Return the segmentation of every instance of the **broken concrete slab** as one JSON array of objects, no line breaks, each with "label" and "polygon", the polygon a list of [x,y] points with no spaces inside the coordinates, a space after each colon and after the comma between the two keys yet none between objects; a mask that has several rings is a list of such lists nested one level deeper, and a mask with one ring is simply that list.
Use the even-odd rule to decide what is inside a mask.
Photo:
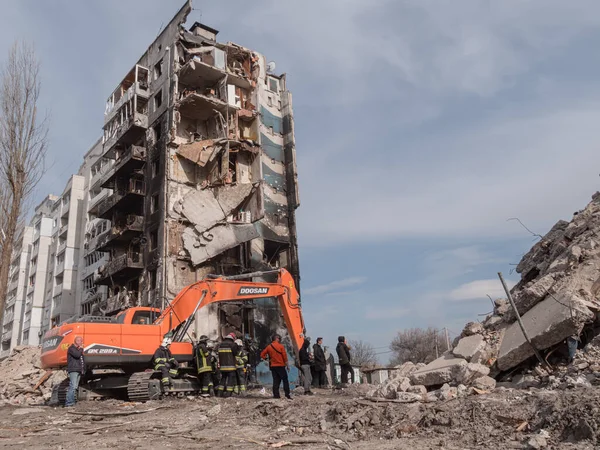
[{"label": "broken concrete slab", "polygon": [[[562,293],[557,293],[536,305],[522,317],[523,323],[534,345],[540,350],[548,348],[559,343],[569,336],[579,334],[585,323],[593,320],[594,314],[574,295],[567,296]],[[533,349],[525,339],[517,321],[507,328],[499,350],[497,365],[500,370],[508,370],[534,355]]]},{"label": "broken concrete slab", "polygon": [[428,386],[439,385],[450,382],[462,376],[468,363],[465,359],[455,357],[450,354],[446,354],[430,363],[424,367],[412,373],[410,378],[414,385],[421,385]]},{"label": "broken concrete slab", "polygon": [[391,371],[391,376],[392,378],[401,377],[407,377],[418,369],[418,368],[414,363],[410,362],[406,362],[401,365],[396,366],[396,370]]},{"label": "broken concrete slab", "polygon": [[193,230],[189,228],[185,229],[182,235],[185,250],[189,253],[193,265],[196,266],[207,260],[216,256],[224,251],[243,243],[259,237],[259,233],[253,224],[234,225],[228,224],[213,227],[210,231],[198,234]]},{"label": "broken concrete slab", "polygon": [[406,391],[406,392],[418,394],[423,395],[427,394],[427,388],[423,385],[410,385]]},{"label": "broken concrete slab", "polygon": [[472,386],[478,389],[486,391],[490,391],[496,388],[496,381],[495,379],[488,376],[483,376],[478,378],[472,383]]},{"label": "broken concrete slab", "polygon": [[218,147],[217,148],[213,139],[209,139],[194,142],[189,144],[182,144],[176,151],[176,153],[190,161],[202,167],[204,167],[211,159],[215,153]]},{"label": "broken concrete slab", "polygon": [[452,351],[454,356],[465,359],[471,362],[471,358],[478,352],[486,348],[486,343],[482,335],[477,334],[475,335],[468,336],[459,340],[458,344]]},{"label": "broken concrete slab", "polygon": [[[549,290],[553,287],[556,282],[556,274],[550,273],[525,286],[522,290],[515,295],[514,302],[521,316],[546,297]],[[511,307],[506,314],[505,318],[510,321],[515,320],[516,316]]]},{"label": "broken concrete slab", "polygon": [[219,223],[224,222],[229,215],[247,198],[250,196],[254,188],[253,184],[239,184],[234,186],[226,186],[218,189],[216,193],[211,189],[207,189],[190,192],[184,198],[174,205],[174,210],[186,218],[191,222],[198,233],[201,233],[210,229]]},{"label": "broken concrete slab", "polygon": [[410,379],[406,377],[401,377],[397,379],[399,382],[396,390],[399,392],[406,392],[411,385]]}]

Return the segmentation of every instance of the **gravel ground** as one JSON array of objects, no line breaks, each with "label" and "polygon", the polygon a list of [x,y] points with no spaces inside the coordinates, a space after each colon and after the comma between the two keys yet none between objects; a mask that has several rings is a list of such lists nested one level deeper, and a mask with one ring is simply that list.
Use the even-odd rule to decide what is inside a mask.
[{"label": "gravel ground", "polygon": [[236,448],[245,449],[289,447],[323,449],[387,449],[408,448],[413,449],[538,448],[597,449],[600,436],[600,388],[581,388],[571,390],[525,390],[499,389],[489,394],[455,399],[444,402],[403,404],[391,402],[375,402],[363,397],[362,389],[321,390],[314,396],[296,396],[293,401],[268,399],[252,392],[245,398],[219,399],[186,398],[140,403],[131,403],[108,400],[82,402],[73,408],[38,406],[19,407],[5,404],[0,407],[0,448],[56,449],[105,448]]}]

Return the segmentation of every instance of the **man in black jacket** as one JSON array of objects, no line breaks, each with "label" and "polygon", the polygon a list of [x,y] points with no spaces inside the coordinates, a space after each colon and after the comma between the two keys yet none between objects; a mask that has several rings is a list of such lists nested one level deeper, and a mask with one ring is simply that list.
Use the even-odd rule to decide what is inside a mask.
[{"label": "man in black jacket", "polygon": [[224,397],[229,397],[233,394],[236,382],[236,361],[235,356],[239,353],[239,349],[235,341],[236,337],[234,333],[229,333],[219,345],[218,350],[219,368],[221,375],[221,380],[216,395]]},{"label": "man in black jacket", "polygon": [[69,380],[69,386],[66,398],[65,407],[69,407],[74,406],[77,400],[76,395],[78,388],[80,379],[83,374],[85,374],[86,369],[84,357],[83,340],[82,336],[76,336],[72,345],[68,348],[67,355],[67,369]]},{"label": "man in black jacket", "polygon": [[322,347],[323,339],[322,337],[318,337],[316,342],[313,346],[314,362],[314,367],[316,374],[317,383],[318,387],[322,388],[327,386],[326,368],[327,368],[326,360],[324,351]]},{"label": "man in black jacket", "polygon": [[303,377],[304,395],[313,395],[310,388],[312,382],[311,371],[310,348],[310,337],[305,337],[304,342],[302,346],[299,351],[299,355],[300,363],[302,369]]},{"label": "man in black jacket", "polygon": [[338,336],[338,343],[336,349],[341,369],[341,384],[348,384],[348,375],[351,375],[352,383],[354,383],[354,376],[353,369],[351,365],[351,359],[350,348],[347,344],[346,340],[344,336]]}]

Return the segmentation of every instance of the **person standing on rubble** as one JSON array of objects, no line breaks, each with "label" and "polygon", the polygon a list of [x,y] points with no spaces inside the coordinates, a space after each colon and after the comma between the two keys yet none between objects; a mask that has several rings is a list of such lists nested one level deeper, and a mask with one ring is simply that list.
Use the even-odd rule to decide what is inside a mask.
[{"label": "person standing on rubble", "polygon": [[209,350],[207,344],[209,338],[205,335],[200,336],[199,341],[196,347],[195,358],[198,377],[201,388],[201,392],[203,396],[214,396],[214,388],[212,376],[211,351]]},{"label": "person standing on rubble", "polygon": [[217,392],[217,396],[229,397],[233,394],[236,381],[236,362],[235,357],[239,351],[238,347],[234,341],[236,337],[234,333],[229,333],[219,345],[218,349],[219,367],[221,375],[221,380]]},{"label": "person standing on rubble", "polygon": [[73,407],[77,401],[76,394],[81,376],[85,374],[86,370],[86,366],[84,357],[83,338],[80,336],[76,336],[72,345],[68,348],[67,355],[67,369],[69,380],[69,385],[66,398],[65,407]]},{"label": "person standing on rubble", "polygon": [[314,367],[316,375],[317,383],[317,387],[323,388],[327,386],[327,382],[326,371],[327,366],[325,354],[323,348],[322,349],[323,338],[319,337],[316,342],[313,346],[314,362]]},{"label": "person standing on rubble", "polygon": [[173,356],[169,348],[173,340],[165,336],[160,346],[155,352],[153,356],[154,370],[161,372],[161,384],[164,392],[173,389],[172,377],[177,376],[178,372],[179,364]]},{"label": "person standing on rubble", "polygon": [[351,365],[351,358],[350,347],[348,345],[344,336],[338,336],[338,343],[336,349],[341,370],[341,381],[342,385],[346,385],[348,382],[348,375],[351,375],[351,382],[354,383],[354,376],[353,369]]},{"label": "person standing on rubble", "polygon": [[248,354],[244,348],[244,344],[241,339],[237,339],[235,342],[238,348],[238,351],[235,358],[236,360],[236,385],[234,391],[239,395],[244,396],[246,392],[246,366],[248,362]]},{"label": "person standing on rubble", "polygon": [[272,342],[260,353],[261,359],[265,360],[268,355],[269,361],[269,366],[271,370],[273,379],[273,398],[280,398],[279,385],[283,382],[285,397],[291,400],[288,372],[290,371],[287,354],[285,349],[281,342],[281,337],[279,334],[275,334],[272,339]]},{"label": "person standing on rubble", "polygon": [[300,366],[302,370],[303,375],[303,379],[304,395],[313,395],[313,393],[310,389],[312,382],[311,369],[310,346],[310,337],[304,337],[304,341],[302,346],[299,351]]}]

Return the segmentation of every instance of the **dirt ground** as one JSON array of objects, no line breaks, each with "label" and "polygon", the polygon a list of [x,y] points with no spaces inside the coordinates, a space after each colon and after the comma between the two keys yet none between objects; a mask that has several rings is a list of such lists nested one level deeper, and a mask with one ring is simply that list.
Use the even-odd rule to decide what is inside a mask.
[{"label": "dirt ground", "polygon": [[106,448],[139,449],[180,448],[227,448],[246,449],[291,447],[318,449],[470,449],[474,448],[501,449],[541,448],[588,449],[598,448],[600,433],[600,388],[580,388],[572,390],[512,390],[498,389],[492,393],[450,400],[445,402],[403,404],[383,401],[376,403],[361,396],[361,390],[351,388],[344,390],[322,390],[312,397],[299,395],[290,401],[269,399],[251,392],[247,398],[207,399],[194,397],[137,403],[103,400],[81,402],[73,408],[38,406],[19,407],[6,404],[0,407],[0,448],[57,449]]}]

